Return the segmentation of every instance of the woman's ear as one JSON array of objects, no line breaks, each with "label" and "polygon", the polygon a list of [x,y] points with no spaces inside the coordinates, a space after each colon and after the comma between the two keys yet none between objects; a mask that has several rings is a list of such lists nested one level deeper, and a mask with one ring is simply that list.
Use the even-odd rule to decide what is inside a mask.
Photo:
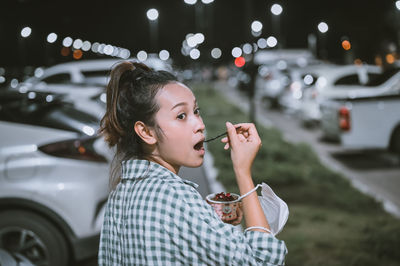
[{"label": "woman's ear", "polygon": [[134,129],[137,135],[147,144],[152,145],[156,144],[157,140],[153,131],[148,128],[143,122],[139,121],[137,121],[134,126]]}]

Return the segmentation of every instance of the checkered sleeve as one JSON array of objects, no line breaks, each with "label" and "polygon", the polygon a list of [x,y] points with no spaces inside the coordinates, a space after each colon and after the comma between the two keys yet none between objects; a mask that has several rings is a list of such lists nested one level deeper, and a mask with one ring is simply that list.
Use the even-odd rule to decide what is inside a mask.
[{"label": "checkered sleeve", "polygon": [[175,244],[180,252],[180,258],[188,261],[181,261],[182,264],[188,264],[195,265],[199,264],[214,265],[284,265],[284,260],[287,250],[284,242],[267,233],[251,231],[244,233],[233,226],[222,222],[210,205],[205,202],[194,188],[183,184],[179,186],[170,186],[168,194],[163,194],[168,197],[167,201],[169,202],[166,209],[165,231],[170,239],[170,242]]}]

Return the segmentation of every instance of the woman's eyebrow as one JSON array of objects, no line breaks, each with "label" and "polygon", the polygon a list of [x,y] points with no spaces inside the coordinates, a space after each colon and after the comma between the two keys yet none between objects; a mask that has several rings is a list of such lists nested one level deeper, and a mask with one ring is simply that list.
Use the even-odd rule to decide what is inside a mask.
[{"label": "woman's eyebrow", "polygon": [[[178,103],[171,108],[171,110],[172,110],[177,107],[181,106],[185,106],[189,104],[186,102],[181,102],[179,103]],[[197,106],[197,100],[194,100],[194,106]]]},{"label": "woman's eyebrow", "polygon": [[182,106],[188,105],[189,104],[185,102],[181,102],[177,104],[172,107],[171,110],[172,110],[177,107]]}]

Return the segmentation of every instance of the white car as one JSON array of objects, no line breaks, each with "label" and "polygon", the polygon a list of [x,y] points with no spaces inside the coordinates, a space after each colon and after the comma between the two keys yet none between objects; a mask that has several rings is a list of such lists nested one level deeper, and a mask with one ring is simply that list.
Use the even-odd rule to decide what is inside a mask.
[{"label": "white car", "polygon": [[97,254],[100,229],[103,221],[104,208],[108,195],[108,169],[110,153],[105,146],[104,141],[87,132],[91,125],[86,123],[87,128],[81,127],[86,121],[81,121],[77,112],[72,114],[67,110],[51,103],[35,102],[24,104],[19,98],[15,101],[0,101],[0,104],[0,250],[14,257],[23,258],[35,265],[66,265]]},{"label": "white car", "polygon": [[301,108],[304,91],[314,85],[318,78],[316,71],[333,67],[337,66],[336,65],[319,62],[315,62],[305,67],[293,67],[288,70],[290,78],[290,82],[287,87],[283,91],[278,99],[279,106],[283,108],[285,112],[295,114],[297,114]]},{"label": "white car", "polygon": [[[394,129],[397,123],[400,119],[399,114],[400,110],[400,101],[397,99],[400,94],[400,69],[391,69],[378,76],[373,80],[364,86],[354,86],[347,90],[348,94],[337,94],[329,100],[322,101],[320,106],[321,112],[321,127],[323,134],[326,139],[337,141],[342,137],[342,142],[347,146],[352,146],[361,141],[366,143],[358,146],[388,147],[390,134]],[[341,110],[344,112],[348,112],[351,116],[349,121],[352,125],[352,132],[344,132],[339,123],[340,121]],[[389,131],[385,134],[372,134],[372,132],[383,130],[386,126]],[[374,129],[369,129],[365,137],[361,137],[364,128],[367,128],[370,124]],[[374,137],[365,142],[366,136]],[[390,127],[385,125],[390,123]]]},{"label": "white car", "polygon": [[[100,120],[104,114],[105,110],[104,102],[100,102],[95,100],[100,94],[104,93],[108,78],[112,66],[119,62],[124,61],[121,59],[97,59],[93,60],[84,60],[58,64],[45,69],[38,68],[35,72],[35,76],[29,78],[18,85],[15,89],[23,93],[32,91],[35,92],[45,92],[55,94],[62,94],[67,99],[74,103],[75,107],[80,110],[95,116]],[[149,55],[148,59],[143,62],[155,70],[163,70],[172,71],[172,67],[168,61],[163,61],[157,58],[153,55]],[[137,61],[137,59],[131,58],[129,60]]]},{"label": "white car", "polygon": [[[66,84],[98,86],[104,87],[107,83],[107,79],[110,73],[112,66],[119,62],[126,60],[122,59],[93,59],[91,60],[86,60],[76,61],[58,64],[44,69],[39,68],[35,72],[35,77],[32,77],[26,80],[26,83],[36,84],[42,82],[50,86],[56,86]],[[170,61],[163,61],[151,53],[143,63],[156,70],[161,70],[172,71]],[[128,61],[138,61],[136,58],[129,58]]]},{"label": "white car", "polygon": [[345,95],[346,98],[351,93],[352,89],[357,87],[359,85],[366,84],[377,76],[382,72],[381,68],[377,66],[365,65],[347,65],[345,66],[332,66],[318,67],[314,69],[309,73],[316,81],[314,85],[304,90],[302,97],[302,101],[299,114],[303,123],[310,123],[319,122],[321,118],[320,103],[326,99],[329,99],[338,95]]}]

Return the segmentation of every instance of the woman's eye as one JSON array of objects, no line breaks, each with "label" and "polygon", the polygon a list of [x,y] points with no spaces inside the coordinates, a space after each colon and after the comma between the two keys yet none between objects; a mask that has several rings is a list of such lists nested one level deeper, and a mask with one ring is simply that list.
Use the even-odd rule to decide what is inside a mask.
[{"label": "woman's eye", "polygon": [[194,112],[195,115],[199,115],[200,113],[200,108],[196,108]]},{"label": "woman's eye", "polygon": [[187,114],[183,113],[181,114],[180,114],[176,117],[179,119],[185,119],[186,115]]}]

